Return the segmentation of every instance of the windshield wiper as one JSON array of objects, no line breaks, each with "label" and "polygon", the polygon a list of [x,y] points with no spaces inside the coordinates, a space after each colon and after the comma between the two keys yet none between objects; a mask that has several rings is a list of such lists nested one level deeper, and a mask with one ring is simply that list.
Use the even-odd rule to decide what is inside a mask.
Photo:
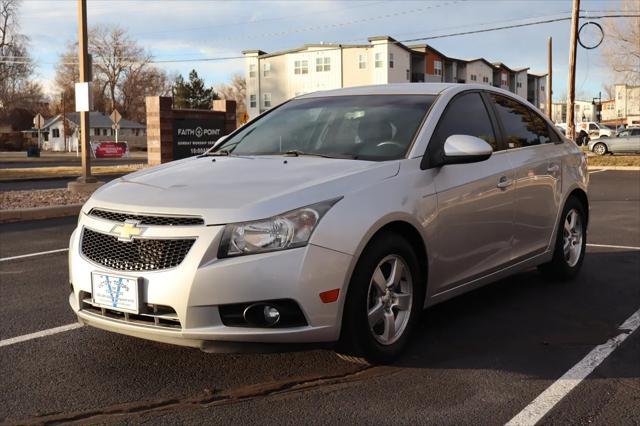
[{"label": "windshield wiper", "polygon": [[351,155],[343,154],[335,154],[331,155],[329,154],[315,153],[305,152],[298,150],[290,150],[283,153],[281,153],[285,156],[293,157],[306,156],[314,156],[326,158],[345,158],[356,159],[357,157]]},{"label": "windshield wiper", "polygon": [[222,150],[207,152],[201,155],[201,157],[216,156],[227,156],[231,155],[231,152],[225,149],[223,150]]}]

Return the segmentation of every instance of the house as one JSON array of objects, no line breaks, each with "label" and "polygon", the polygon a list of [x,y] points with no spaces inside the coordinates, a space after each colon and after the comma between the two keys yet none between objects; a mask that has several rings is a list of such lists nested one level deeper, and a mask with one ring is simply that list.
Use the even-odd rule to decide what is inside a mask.
[{"label": "house", "polygon": [[388,36],[369,37],[367,44],[308,44],[298,48],[269,53],[259,50],[244,50],[245,63],[247,112],[251,118],[287,100],[302,94],[316,91],[375,84],[411,82],[447,82],[495,85],[518,94],[543,109],[546,97],[544,90],[546,74],[537,75],[528,72],[529,68],[512,68],[500,62],[492,63],[484,58],[460,59],[450,57],[427,44],[420,44],[407,46]]},{"label": "house", "polygon": [[[46,121],[42,129],[43,137],[43,142],[42,149],[54,151],[75,151],[78,146],[78,137],[80,130],[80,114],[77,112],[66,113],[64,121],[62,114],[53,117]],[[142,148],[146,147],[146,126],[129,120],[122,119],[119,123],[118,140],[127,142],[130,148]],[[90,131],[89,135],[91,141],[111,141],[115,140],[115,131],[112,127],[113,123],[109,117],[99,112],[90,112],[89,120],[90,122]],[[64,126],[65,121],[67,125],[66,134],[66,141],[64,138],[65,131]]]}]

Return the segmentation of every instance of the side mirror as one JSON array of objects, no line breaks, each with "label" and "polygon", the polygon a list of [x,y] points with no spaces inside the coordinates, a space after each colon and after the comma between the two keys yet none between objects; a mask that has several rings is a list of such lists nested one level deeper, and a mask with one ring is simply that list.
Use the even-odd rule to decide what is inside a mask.
[{"label": "side mirror", "polygon": [[478,137],[467,135],[451,135],[446,140],[444,146],[444,158],[443,164],[462,164],[478,162],[486,160],[491,156],[493,149],[488,143]]}]

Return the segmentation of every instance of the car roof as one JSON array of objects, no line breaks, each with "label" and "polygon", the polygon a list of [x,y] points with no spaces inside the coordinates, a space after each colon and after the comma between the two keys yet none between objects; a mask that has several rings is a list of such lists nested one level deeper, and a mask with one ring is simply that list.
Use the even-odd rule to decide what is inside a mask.
[{"label": "car roof", "polygon": [[437,95],[445,91],[458,91],[478,89],[496,92],[514,96],[514,93],[488,85],[459,83],[392,83],[390,84],[382,84],[352,87],[321,91],[314,92],[298,96],[296,99],[304,99],[334,96],[367,95]]}]

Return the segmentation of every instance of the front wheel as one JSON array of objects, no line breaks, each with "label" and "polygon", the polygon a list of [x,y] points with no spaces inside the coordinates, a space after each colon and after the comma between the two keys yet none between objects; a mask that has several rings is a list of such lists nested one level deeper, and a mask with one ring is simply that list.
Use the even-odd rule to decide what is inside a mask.
[{"label": "front wheel", "polygon": [[553,257],[551,261],[538,267],[542,273],[552,280],[570,280],[575,278],[579,271],[583,262],[586,249],[587,231],[587,223],[585,207],[574,196],[568,199],[562,213],[562,219],[558,227]]},{"label": "front wheel", "polygon": [[389,363],[397,357],[405,346],[413,328],[419,318],[424,303],[424,287],[422,275],[415,252],[407,240],[395,233],[385,233],[374,239],[363,252],[353,273],[345,303],[341,337],[336,351],[340,357],[349,361],[361,363]]},{"label": "front wheel", "polygon": [[601,143],[597,143],[593,148],[593,152],[596,154],[601,156],[606,154],[607,152],[607,148],[605,144]]}]

